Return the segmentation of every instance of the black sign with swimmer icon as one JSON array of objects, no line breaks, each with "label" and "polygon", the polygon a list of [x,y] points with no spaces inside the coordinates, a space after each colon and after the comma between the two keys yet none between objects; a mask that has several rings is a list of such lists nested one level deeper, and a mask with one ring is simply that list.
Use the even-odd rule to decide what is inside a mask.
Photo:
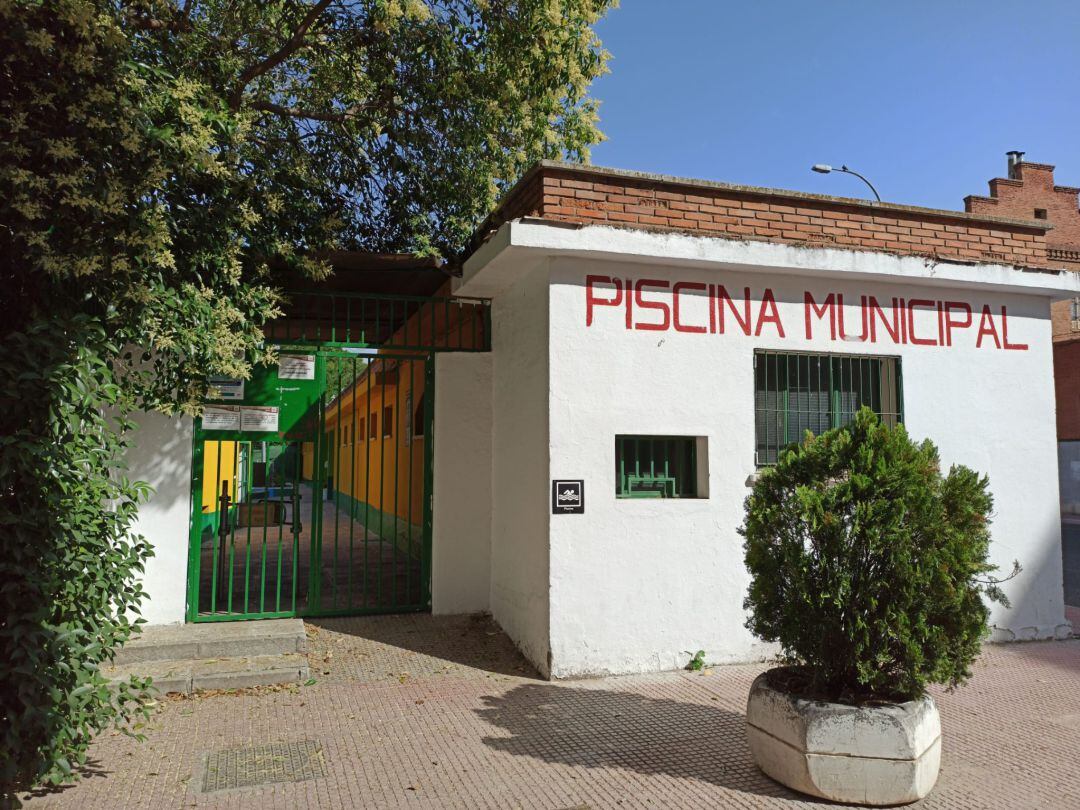
[{"label": "black sign with swimmer icon", "polygon": [[552,480],[552,514],[580,514],[584,512],[584,480]]}]

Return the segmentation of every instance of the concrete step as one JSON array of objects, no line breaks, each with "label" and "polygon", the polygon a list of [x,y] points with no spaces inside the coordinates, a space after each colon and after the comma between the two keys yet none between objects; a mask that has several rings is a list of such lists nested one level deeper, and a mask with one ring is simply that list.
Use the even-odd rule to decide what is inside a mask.
[{"label": "concrete step", "polygon": [[154,688],[161,694],[176,692],[186,694],[205,689],[232,689],[256,686],[301,682],[310,677],[306,655],[294,652],[270,655],[239,656],[199,659],[157,660],[135,662],[103,668],[103,674],[111,681],[122,681],[133,675],[152,678]]},{"label": "concrete step", "polygon": [[115,666],[158,661],[174,661],[275,655],[286,653],[302,653],[306,651],[306,637],[302,619],[277,619],[268,620],[149,626],[117,652],[113,660]]}]

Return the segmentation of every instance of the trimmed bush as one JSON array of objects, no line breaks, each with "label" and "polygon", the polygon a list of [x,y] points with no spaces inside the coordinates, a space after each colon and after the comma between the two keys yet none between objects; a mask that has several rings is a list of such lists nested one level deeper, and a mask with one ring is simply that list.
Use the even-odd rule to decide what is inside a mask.
[{"label": "trimmed bush", "polygon": [[744,605],[750,614],[745,626],[762,639],[780,643],[783,655],[793,667],[787,680],[789,687],[830,700],[850,703],[871,698],[903,700],[921,696],[930,682],[957,686],[970,676],[970,667],[987,632],[988,609],[982,596],[1007,603],[995,580],[987,578],[990,518],[992,507],[987,478],[963,466],[953,466],[946,477],[941,474],[937,449],[930,441],[912,442],[903,426],[890,428],[864,407],[850,425],[813,437],[782,452],[776,466],[763,472],[745,503],[745,559],[752,581]]}]

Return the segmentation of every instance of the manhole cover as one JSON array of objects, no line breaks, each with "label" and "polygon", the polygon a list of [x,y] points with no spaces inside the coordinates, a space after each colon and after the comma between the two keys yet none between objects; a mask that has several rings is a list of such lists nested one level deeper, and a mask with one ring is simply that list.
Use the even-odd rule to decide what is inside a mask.
[{"label": "manhole cover", "polygon": [[205,753],[201,792],[208,792],[286,782],[296,782],[326,776],[325,763],[320,744],[314,741],[299,741],[219,750]]}]

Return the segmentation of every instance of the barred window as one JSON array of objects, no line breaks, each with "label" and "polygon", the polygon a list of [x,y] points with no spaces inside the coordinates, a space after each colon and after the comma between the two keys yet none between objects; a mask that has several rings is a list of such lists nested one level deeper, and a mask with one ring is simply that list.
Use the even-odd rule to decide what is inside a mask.
[{"label": "barred window", "polygon": [[681,436],[618,435],[615,438],[616,481],[616,496],[621,498],[707,498],[703,460],[707,452],[704,437]]},{"label": "barred window", "polygon": [[861,406],[871,407],[887,424],[894,425],[903,420],[901,363],[899,358],[755,351],[755,401],[756,461],[758,465],[775,464],[781,449],[800,440],[807,429],[815,435],[850,422]]}]

